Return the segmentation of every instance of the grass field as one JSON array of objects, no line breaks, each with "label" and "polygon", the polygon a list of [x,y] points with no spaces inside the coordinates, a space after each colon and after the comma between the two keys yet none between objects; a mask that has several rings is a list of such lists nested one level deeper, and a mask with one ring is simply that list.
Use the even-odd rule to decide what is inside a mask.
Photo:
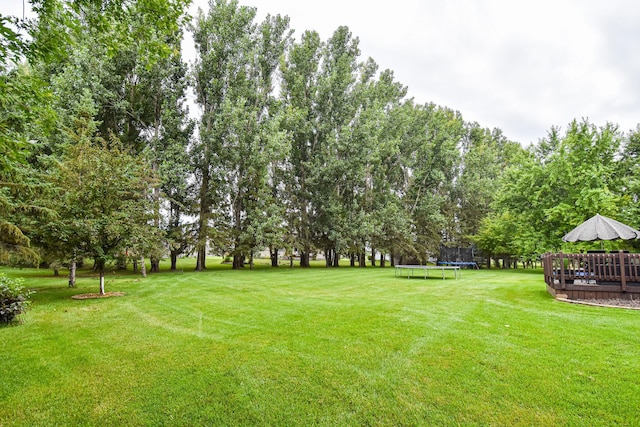
[{"label": "grass field", "polygon": [[124,297],[78,301],[69,298],[75,294],[98,291],[98,279],[83,271],[76,290],[67,288],[65,277],[54,278],[48,270],[0,270],[10,275],[26,277],[26,284],[35,290],[32,309],[21,317],[23,323],[0,328],[0,426],[101,425],[281,425],[285,426],[334,425],[573,425],[577,426],[636,425],[640,422],[640,311],[572,305],[555,301],[546,291],[541,271],[464,271],[458,280],[395,278],[393,268],[291,269],[287,268],[232,271],[212,260],[209,272],[195,273],[187,263],[179,273],[162,272],[145,278],[130,274],[107,277],[107,291],[125,291]]}]

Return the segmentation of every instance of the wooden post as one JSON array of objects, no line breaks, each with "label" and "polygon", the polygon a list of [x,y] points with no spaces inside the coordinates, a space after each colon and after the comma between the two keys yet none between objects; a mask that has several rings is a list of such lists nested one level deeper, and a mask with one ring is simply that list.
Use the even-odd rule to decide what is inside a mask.
[{"label": "wooden post", "polygon": [[621,287],[622,292],[626,292],[626,277],[625,258],[623,250],[619,250],[620,267]]},{"label": "wooden post", "polygon": [[558,254],[560,262],[560,282],[561,288],[563,291],[566,287],[565,280],[565,272],[563,254],[561,250]]}]

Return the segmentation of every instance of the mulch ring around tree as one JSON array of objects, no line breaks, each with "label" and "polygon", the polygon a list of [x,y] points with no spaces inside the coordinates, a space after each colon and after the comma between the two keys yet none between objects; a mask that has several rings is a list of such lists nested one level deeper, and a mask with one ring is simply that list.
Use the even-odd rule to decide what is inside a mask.
[{"label": "mulch ring around tree", "polygon": [[78,300],[93,299],[94,299],[125,296],[125,292],[106,292],[105,294],[93,293],[74,295],[70,298]]}]

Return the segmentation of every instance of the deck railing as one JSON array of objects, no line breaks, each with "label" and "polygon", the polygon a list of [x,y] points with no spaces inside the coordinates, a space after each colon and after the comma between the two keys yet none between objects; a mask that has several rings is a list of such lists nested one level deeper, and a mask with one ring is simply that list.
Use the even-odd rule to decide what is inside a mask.
[{"label": "deck railing", "polygon": [[[554,295],[559,292],[570,294],[574,291],[593,293],[622,294],[627,293],[640,293],[640,254],[632,254],[621,251],[613,253],[590,253],[580,254],[546,253],[542,257],[545,281],[549,288],[553,290]],[[606,297],[620,297],[620,295],[606,295]]]}]

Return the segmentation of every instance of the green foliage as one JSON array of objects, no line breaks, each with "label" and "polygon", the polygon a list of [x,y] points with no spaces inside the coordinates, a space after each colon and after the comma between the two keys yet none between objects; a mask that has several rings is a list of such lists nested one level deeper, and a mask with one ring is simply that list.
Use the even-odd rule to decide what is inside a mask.
[{"label": "green foliage", "polygon": [[625,138],[623,142],[620,159],[618,163],[617,174],[620,180],[620,188],[623,195],[623,206],[621,210],[621,218],[624,222],[637,228],[640,228],[640,205],[638,202],[640,199],[640,125],[635,129],[631,130]]},{"label": "green foliage", "polygon": [[0,144],[3,148],[3,155],[0,159],[0,179],[16,165],[25,162],[34,148],[39,129],[46,129],[55,116],[51,108],[51,94],[45,83],[33,74],[33,70],[27,65],[22,65],[8,72],[0,72]]},{"label": "green foliage", "polygon": [[30,240],[19,227],[6,221],[0,221],[0,263],[5,264],[24,262],[35,262],[39,259],[37,253],[30,248]]},{"label": "green foliage", "polygon": [[49,130],[56,113],[51,108],[50,92],[42,80],[33,75],[31,67],[25,64],[16,67],[9,71],[0,71],[0,145],[2,153],[0,159],[0,263],[17,262],[35,263],[38,259],[38,254],[31,246],[29,233],[30,225],[35,221],[46,220],[48,216],[38,201],[43,186],[41,174],[36,164],[39,160],[35,156],[39,143],[36,138]]},{"label": "green foliage", "polygon": [[147,196],[153,182],[153,175],[144,162],[138,157],[129,153],[115,138],[108,142],[98,140],[94,143],[85,141],[71,147],[65,161],[58,165],[58,170],[51,177],[56,193],[52,206],[58,215],[57,219],[48,223],[48,230],[52,238],[57,239],[69,257],[75,254],[95,259],[99,272],[103,275],[106,264],[125,254],[128,247],[137,248],[147,248],[159,245],[158,229],[149,224],[153,217],[150,201]]},{"label": "green foliage", "polygon": [[[144,153],[144,159],[152,170],[160,175],[160,180],[146,176],[153,184],[153,206],[148,209],[156,214],[153,223],[156,229],[147,239],[137,236],[130,239],[132,251],[160,257],[157,235],[161,229],[177,253],[184,251],[186,238],[176,235],[176,230],[187,231],[183,221],[184,213],[190,208],[191,196],[186,183],[189,179],[187,146],[193,127],[186,118],[187,112],[183,106],[187,77],[186,65],[181,62],[180,51],[182,30],[187,21],[185,12],[189,2],[181,0],[143,0],[106,2],[54,0],[34,0],[34,9],[39,17],[27,26],[33,38],[32,49],[42,54],[28,56],[33,73],[52,95],[46,101],[56,110],[55,125],[32,136],[28,160],[46,174],[56,169],[55,163],[62,161],[74,145],[119,139],[124,151],[132,150],[136,154]],[[62,224],[67,220],[54,221],[38,224],[29,233],[32,243],[42,251],[46,259],[69,259],[75,232]],[[170,206],[170,218],[165,222],[160,222],[161,205],[166,201]],[[16,129],[22,140],[30,136],[24,129]],[[52,193],[42,199],[55,200],[58,194]]]},{"label": "green foliage", "polygon": [[555,127],[549,133],[548,137],[529,149],[527,154],[516,157],[514,163],[502,175],[493,205],[493,213],[485,219],[476,237],[476,241],[482,249],[493,254],[501,253],[506,256],[529,258],[544,252],[560,248],[562,236],[576,226],[597,213],[616,218],[627,209],[629,199],[622,182],[633,182],[633,177],[621,175],[621,150],[623,138],[615,126],[609,124],[600,128],[584,120],[580,122],[574,120],[568,126],[563,136]]},{"label": "green foliage", "polygon": [[28,309],[30,303],[29,299],[33,292],[24,288],[23,284],[25,280],[10,278],[4,274],[0,274],[0,323],[9,324],[19,315]]},{"label": "green foliage", "polygon": [[408,167],[410,171],[406,193],[405,204],[416,226],[417,242],[421,247],[420,253],[437,253],[445,230],[447,231],[449,218],[453,218],[452,204],[453,185],[461,159],[458,147],[465,133],[464,123],[460,114],[452,110],[432,105],[418,106],[411,120],[410,130],[413,134],[409,144],[402,147],[409,162]]},{"label": "green foliage", "polygon": [[469,241],[470,237],[478,233],[482,222],[491,211],[491,205],[501,191],[501,183],[500,178],[509,168],[515,164],[517,157],[521,155],[524,150],[518,143],[507,140],[498,129],[491,131],[482,128],[476,123],[469,125],[467,134],[462,145],[462,156],[461,169],[456,184],[455,193],[459,201],[458,217],[459,221],[459,228],[453,234],[455,241],[462,242]]},{"label": "green foliage", "polygon": [[[550,237],[564,234],[583,221],[598,213],[608,216],[614,216],[620,208],[620,197],[616,190],[619,188],[616,172],[616,161],[621,143],[621,136],[616,127],[611,125],[599,128],[585,120],[581,122],[574,121],[570,124],[564,137],[558,141],[553,141],[549,143],[557,147],[553,152],[540,158],[544,163],[543,172],[546,178],[541,189],[545,193],[544,208],[549,225],[556,228],[556,233],[549,233]],[[549,138],[557,138],[553,134]]]},{"label": "green foliage", "polygon": [[21,57],[27,50],[27,43],[17,29],[20,25],[20,21],[14,17],[4,16],[0,13],[0,71],[4,73],[6,65],[11,62],[16,63],[20,61]]}]

